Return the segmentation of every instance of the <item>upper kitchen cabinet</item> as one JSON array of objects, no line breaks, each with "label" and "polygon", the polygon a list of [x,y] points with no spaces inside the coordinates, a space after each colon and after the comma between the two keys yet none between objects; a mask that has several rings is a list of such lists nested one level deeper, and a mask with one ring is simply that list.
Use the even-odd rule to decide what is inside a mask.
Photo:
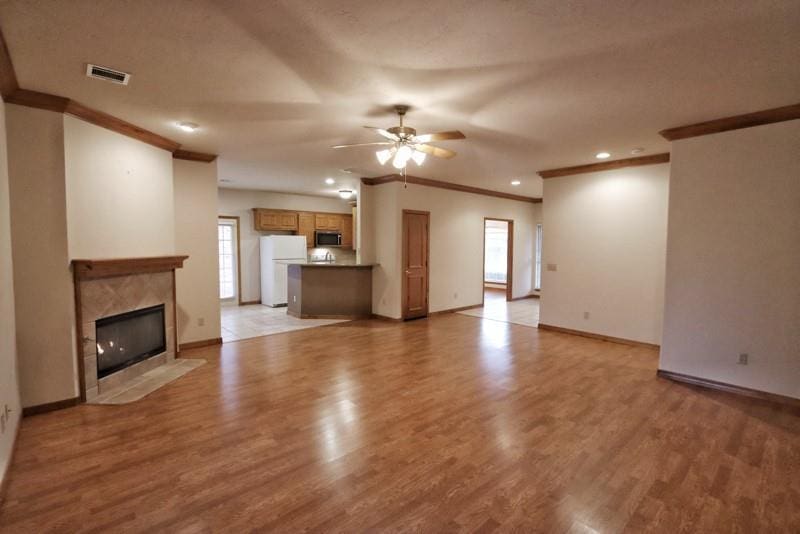
[{"label": "upper kitchen cabinet", "polygon": [[254,208],[254,218],[255,230],[260,231],[272,231],[276,230],[289,231],[298,231],[298,213],[293,211],[273,210]]},{"label": "upper kitchen cabinet", "polygon": [[315,216],[315,228],[318,230],[342,230],[342,220],[343,216],[339,214],[316,213]]},{"label": "upper kitchen cabinet", "polygon": [[353,248],[353,219],[351,215],[341,215],[341,246],[344,248]]},{"label": "upper kitchen cabinet", "polygon": [[314,230],[315,232],[315,216],[313,213],[305,212],[298,212],[298,226],[297,235],[302,235],[306,237],[307,248],[314,247],[315,239]]}]

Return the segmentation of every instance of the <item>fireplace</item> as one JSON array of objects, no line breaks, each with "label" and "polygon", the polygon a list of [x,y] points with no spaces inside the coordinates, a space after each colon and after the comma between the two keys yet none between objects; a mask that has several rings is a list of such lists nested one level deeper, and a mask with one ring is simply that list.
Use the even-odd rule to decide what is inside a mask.
[{"label": "fireplace", "polygon": [[103,318],[96,321],[97,378],[102,378],[165,351],[166,347],[166,333],[164,312],[165,308],[163,304]]},{"label": "fireplace", "polygon": [[84,260],[72,260],[75,289],[77,349],[81,399],[90,401],[102,394],[124,387],[145,373],[174,360],[177,354],[175,286],[175,270],[183,265],[186,256],[165,256],[161,257]]}]

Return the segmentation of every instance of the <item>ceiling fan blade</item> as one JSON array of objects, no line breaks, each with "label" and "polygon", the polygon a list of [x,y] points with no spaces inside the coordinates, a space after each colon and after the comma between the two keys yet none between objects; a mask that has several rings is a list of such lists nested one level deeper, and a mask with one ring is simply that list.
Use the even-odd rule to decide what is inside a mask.
[{"label": "ceiling fan blade", "polygon": [[375,130],[378,134],[384,137],[393,141],[398,141],[400,138],[396,135],[382,128],[375,127],[369,126],[364,126],[364,128]]},{"label": "ceiling fan blade", "polygon": [[387,142],[379,142],[363,143],[353,144],[337,145],[330,147],[336,149],[341,148],[345,148],[365,146],[381,146],[394,145],[394,143],[386,141]]},{"label": "ceiling fan blade", "polygon": [[456,156],[456,152],[451,150],[433,146],[434,145],[422,144],[415,145],[415,149],[425,153],[436,157],[448,159],[452,158]]},{"label": "ceiling fan blade", "polygon": [[418,135],[414,137],[414,141],[420,143],[426,143],[434,141],[454,140],[461,139],[465,139],[466,137],[462,132],[458,131],[447,131],[443,132],[428,134],[424,134]]}]

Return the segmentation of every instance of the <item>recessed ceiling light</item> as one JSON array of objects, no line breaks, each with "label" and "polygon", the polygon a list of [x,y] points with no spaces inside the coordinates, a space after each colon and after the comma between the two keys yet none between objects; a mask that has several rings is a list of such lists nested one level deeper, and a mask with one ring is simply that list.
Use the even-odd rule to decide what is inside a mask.
[{"label": "recessed ceiling light", "polygon": [[197,124],[189,122],[179,122],[178,124],[177,122],[177,127],[186,132],[191,133],[197,130],[199,127]]},{"label": "recessed ceiling light", "polygon": [[611,154],[607,152],[598,152],[595,157],[598,159],[605,159],[609,158]]},{"label": "recessed ceiling light", "polygon": [[346,200],[351,198],[353,195],[353,191],[351,190],[339,190],[338,195],[339,193],[339,197]]},{"label": "recessed ceiling light", "polygon": [[335,181],[333,178],[329,177],[325,179],[325,183],[329,185],[331,185],[335,183]]},{"label": "recessed ceiling light", "polygon": [[521,181],[516,179],[514,180],[512,180],[511,183],[512,186],[517,186],[521,184]]}]

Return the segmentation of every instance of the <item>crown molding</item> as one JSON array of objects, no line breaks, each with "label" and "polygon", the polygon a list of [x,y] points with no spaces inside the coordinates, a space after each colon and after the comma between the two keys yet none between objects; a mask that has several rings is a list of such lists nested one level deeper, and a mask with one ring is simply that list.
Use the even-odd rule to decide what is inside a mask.
[{"label": "crown molding", "polygon": [[533,203],[542,203],[541,198],[518,195],[469,186],[454,183],[408,175],[405,178],[397,173],[388,175],[371,178],[367,177],[361,178],[361,182],[366,185],[374,186],[394,182],[405,182],[413,184],[449,190],[476,194],[510,200]]},{"label": "crown molding", "polygon": [[8,96],[4,96],[4,102],[34,108],[47,110],[61,113],[65,113],[70,102],[69,98],[60,97],[55,95],[22,89],[18,89]]},{"label": "crown molding", "polygon": [[596,163],[560,168],[538,171],[539,176],[545,179],[580,174],[611,170],[629,167],[666,163],[670,161],[670,153],[662,153],[660,154],[650,155],[624,159],[600,162]]},{"label": "crown molding", "polygon": [[15,92],[19,89],[19,85],[7,46],[7,45],[1,30],[0,33],[0,94],[5,102]]},{"label": "crown molding", "polygon": [[701,136],[762,125],[800,119],[800,103],[796,104],[739,115],[678,127],[666,129],[659,132],[661,136],[670,141]]},{"label": "crown molding", "polygon": [[217,159],[217,154],[212,154],[178,149],[173,152],[173,158],[178,159],[199,162],[203,162],[208,163],[212,162]]}]

